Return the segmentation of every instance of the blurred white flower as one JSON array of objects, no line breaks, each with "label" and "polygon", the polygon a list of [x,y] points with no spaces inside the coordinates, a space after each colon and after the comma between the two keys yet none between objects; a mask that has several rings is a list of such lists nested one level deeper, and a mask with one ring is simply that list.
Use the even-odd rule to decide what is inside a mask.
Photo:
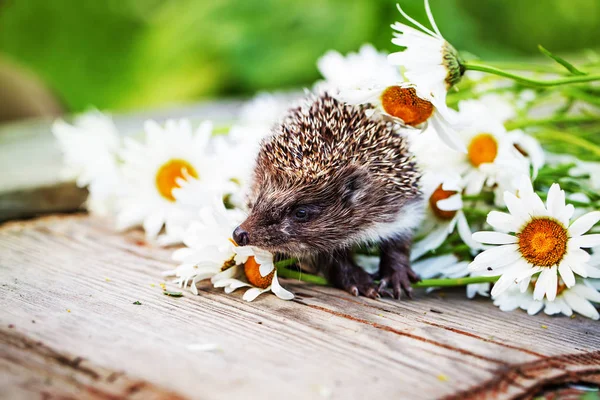
[{"label": "blurred white flower", "polygon": [[571,288],[567,288],[560,279],[556,291],[557,295],[553,302],[546,298],[540,300],[536,300],[533,295],[534,291],[529,284],[524,292],[521,291],[518,284],[513,284],[505,291],[494,298],[494,305],[498,306],[502,311],[511,311],[518,308],[525,310],[530,315],[534,315],[543,309],[546,314],[553,315],[561,313],[567,316],[571,316],[575,312],[594,320],[598,320],[600,316],[596,308],[593,303],[600,303],[600,292],[588,282],[583,280],[578,280]]},{"label": "blurred white flower", "polygon": [[119,197],[117,223],[118,229],[125,229],[142,224],[148,238],[155,238],[172,212],[177,212],[179,206],[172,190],[180,187],[183,181],[197,179],[205,193],[207,202],[211,202],[215,194],[224,193],[230,183],[221,176],[220,164],[229,160],[218,159],[207,151],[213,126],[207,122],[201,124],[194,133],[188,120],[173,121],[169,119],[164,128],[153,121],[147,121],[145,125],[145,142],[141,143],[129,138],[125,139],[125,145],[121,153],[123,161],[122,172],[124,179],[123,189]]},{"label": "blurred white flower", "polygon": [[600,211],[589,212],[569,224],[574,211],[574,206],[565,204],[565,193],[558,184],[553,184],[548,193],[546,206],[533,190],[530,180],[524,176],[519,186],[518,197],[510,192],[505,192],[504,199],[510,213],[494,211],[489,213],[487,221],[496,231],[473,233],[473,240],[498,246],[480,253],[469,266],[470,271],[490,271],[501,276],[492,289],[492,296],[496,296],[508,289],[513,283],[520,282],[522,292],[526,290],[533,275],[540,273],[535,284],[534,299],[541,300],[546,296],[550,302],[555,299],[559,274],[569,289],[575,284],[575,274],[584,277],[600,277],[600,270],[589,266],[590,254],[582,249],[600,245],[600,234],[583,235],[600,220]]},{"label": "blurred white flower", "polygon": [[475,249],[481,248],[480,244],[472,240],[472,233],[462,209],[463,205],[461,193],[460,177],[456,175],[445,175],[439,172],[425,174],[421,181],[423,195],[426,200],[426,216],[418,232],[423,238],[414,244],[411,253],[411,259],[417,259],[429,251],[436,249],[443,244],[449,235],[457,228],[460,236],[464,243]]},{"label": "blurred white flower", "polygon": [[345,56],[336,51],[328,51],[317,61],[317,66],[324,80],[316,83],[315,88],[316,92],[326,92],[344,102],[351,104],[357,104],[376,103],[384,90],[389,86],[396,85],[403,80],[398,68],[388,62],[386,53],[377,51],[371,44],[364,44],[357,53],[349,53]]},{"label": "blurred white flower", "polygon": [[283,93],[276,93],[260,92],[249,101],[244,104],[241,109],[239,115],[238,124],[246,128],[254,128],[263,130],[262,134],[263,136],[269,133],[271,127],[280,121],[291,108],[297,103],[299,96],[293,94]]},{"label": "blurred white flower", "polygon": [[64,155],[65,178],[76,179],[77,187],[87,187],[89,192],[87,203],[88,210],[94,213],[105,215],[114,210],[115,194],[120,184],[120,178],[117,155],[120,143],[118,131],[111,118],[97,111],[93,111],[82,115],[76,118],[73,125],[68,124],[62,120],[58,120],[52,125],[52,130]]},{"label": "blurred white flower", "polygon": [[451,44],[445,40],[436,24],[431,11],[428,0],[424,0],[425,8],[432,29],[427,28],[406,14],[398,4],[397,7],[401,14],[410,22],[415,25],[418,29],[409,26],[402,23],[397,22],[390,27],[396,31],[392,43],[406,49],[389,55],[389,59],[392,64],[405,68],[405,77],[416,86],[418,96],[431,102],[444,116],[447,112],[446,97],[448,89],[459,82],[464,72],[458,53]]},{"label": "blurred white flower", "polygon": [[500,194],[507,190],[514,191],[520,177],[530,173],[530,160],[515,147],[515,139],[527,142],[520,137],[508,135],[501,120],[497,117],[493,109],[488,108],[485,103],[475,100],[468,100],[459,102],[460,115],[462,128],[458,133],[469,151],[458,162],[454,168],[461,173],[466,195],[475,195],[480,193],[484,187],[495,188]]}]

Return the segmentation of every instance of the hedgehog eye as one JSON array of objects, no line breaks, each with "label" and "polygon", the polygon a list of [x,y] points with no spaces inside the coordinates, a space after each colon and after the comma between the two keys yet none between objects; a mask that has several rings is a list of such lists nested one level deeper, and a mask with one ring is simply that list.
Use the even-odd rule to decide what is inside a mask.
[{"label": "hedgehog eye", "polygon": [[304,222],[308,220],[309,218],[309,211],[307,207],[299,206],[301,207],[297,207],[294,209],[292,214],[294,219],[299,222]]}]

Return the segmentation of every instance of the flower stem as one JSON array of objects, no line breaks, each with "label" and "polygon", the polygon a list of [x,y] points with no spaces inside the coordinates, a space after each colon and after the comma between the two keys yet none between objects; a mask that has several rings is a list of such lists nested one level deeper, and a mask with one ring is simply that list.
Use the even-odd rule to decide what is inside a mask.
[{"label": "flower stem", "polygon": [[600,116],[585,115],[571,116],[567,116],[562,115],[553,117],[538,119],[524,119],[520,120],[510,121],[505,124],[506,129],[510,130],[532,126],[535,126],[559,123],[571,123],[578,124],[576,123],[596,122],[600,122]]},{"label": "flower stem", "polygon": [[[491,283],[496,281],[499,277],[496,276],[492,277],[473,277],[457,278],[453,279],[449,278],[437,279],[427,279],[413,284],[412,286],[417,288],[434,287],[445,287],[464,286],[469,284],[482,283]],[[292,270],[287,268],[282,265],[282,262],[278,262],[274,264],[277,266],[277,272],[280,277],[291,279],[295,279],[327,287],[328,283],[325,278],[299,271]]]},{"label": "flower stem", "polygon": [[499,276],[493,276],[489,277],[483,276],[476,277],[452,278],[426,279],[419,282],[413,284],[412,286],[417,288],[432,287],[444,287],[465,286],[469,284],[486,283],[491,283],[496,282],[499,278]]},{"label": "flower stem", "polygon": [[596,81],[600,80],[600,74],[579,75],[547,80],[540,80],[522,76],[494,67],[483,64],[481,64],[470,62],[464,62],[463,65],[466,70],[480,71],[508,78],[525,85],[533,86],[546,87],[570,84]]},{"label": "flower stem", "polygon": [[546,140],[552,142],[561,142],[587,150],[594,154],[594,156],[600,158],[600,146],[592,142],[570,134],[566,132],[550,130],[546,130],[542,131],[533,133],[533,136],[541,140]]},{"label": "flower stem", "polygon": [[293,270],[280,266],[279,267],[279,263],[276,263],[277,268],[277,272],[279,276],[284,278],[295,279],[319,285],[325,286],[329,285],[326,279],[322,277],[306,273],[301,271]]}]

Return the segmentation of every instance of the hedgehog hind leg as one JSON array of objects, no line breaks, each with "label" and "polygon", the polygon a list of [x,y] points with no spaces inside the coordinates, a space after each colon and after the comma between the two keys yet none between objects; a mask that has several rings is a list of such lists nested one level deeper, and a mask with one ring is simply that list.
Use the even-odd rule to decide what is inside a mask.
[{"label": "hedgehog hind leg", "polygon": [[372,276],[354,262],[350,249],[345,250],[339,250],[329,255],[320,256],[319,262],[322,267],[322,271],[329,282],[334,286],[356,296],[360,295],[375,299],[380,297],[380,296]]},{"label": "hedgehog hind leg", "polygon": [[[380,244],[380,266],[379,271],[380,281],[378,291],[381,295],[385,295],[392,296],[397,299],[401,298],[402,292],[404,292],[408,298],[412,298],[412,289],[411,284],[420,281],[420,277],[413,271],[410,265],[410,250],[412,239],[410,236],[403,236],[392,239],[388,239]],[[391,288],[391,293],[388,288]]]}]

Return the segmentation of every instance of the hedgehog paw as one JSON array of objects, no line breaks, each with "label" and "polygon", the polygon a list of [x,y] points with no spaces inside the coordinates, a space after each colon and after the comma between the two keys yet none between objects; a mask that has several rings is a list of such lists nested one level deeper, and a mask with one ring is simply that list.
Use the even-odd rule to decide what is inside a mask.
[{"label": "hedgehog paw", "polygon": [[[402,295],[403,291],[408,298],[412,299],[412,294],[413,290],[410,284],[420,281],[419,276],[414,272],[410,266],[406,265],[398,265],[388,269],[388,271],[382,271],[381,279],[379,284],[378,291],[381,295],[393,297],[396,299],[400,299]],[[387,288],[391,286],[392,292]]]},{"label": "hedgehog paw", "polygon": [[380,297],[379,293],[371,275],[355,264],[347,260],[335,264],[331,266],[328,279],[332,282],[333,285],[355,296],[359,296],[360,295],[371,298],[376,299]]}]

